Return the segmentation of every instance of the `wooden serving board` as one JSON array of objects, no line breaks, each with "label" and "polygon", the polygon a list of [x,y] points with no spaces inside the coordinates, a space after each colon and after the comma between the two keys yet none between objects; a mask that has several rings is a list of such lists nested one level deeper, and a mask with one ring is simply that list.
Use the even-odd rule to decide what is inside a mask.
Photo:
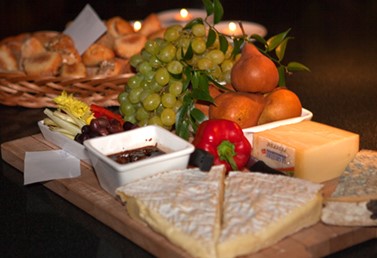
[{"label": "wooden serving board", "polygon": [[[76,178],[70,179],[53,180],[48,182],[43,183],[44,186],[83,210],[95,218],[138,245],[153,255],[160,257],[190,257],[186,252],[172,244],[162,236],[154,232],[147,226],[130,218],[126,212],[123,204],[100,187],[94,172],[91,166],[81,161],[81,176]],[[313,226],[302,230],[284,239],[276,244],[257,253],[248,255],[245,257],[256,258],[282,257],[297,258],[322,257],[357,244],[377,237],[377,227],[348,227],[330,226],[319,222]],[[59,148],[45,140],[41,134],[31,136],[4,143],[1,146],[2,159],[23,173],[25,152],[34,151],[43,151]],[[331,181],[326,184],[325,189],[325,194],[331,192],[336,185],[336,181]]]}]

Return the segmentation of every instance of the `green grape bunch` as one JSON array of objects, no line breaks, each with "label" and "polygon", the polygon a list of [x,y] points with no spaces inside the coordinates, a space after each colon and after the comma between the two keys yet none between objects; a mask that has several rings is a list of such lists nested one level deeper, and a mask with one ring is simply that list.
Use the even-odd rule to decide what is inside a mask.
[{"label": "green grape bunch", "polygon": [[174,130],[180,136],[186,139],[195,132],[197,125],[206,118],[203,113],[195,108],[195,102],[199,100],[212,102],[213,100],[209,93],[208,86],[211,82],[220,87],[225,83],[229,83],[231,69],[236,59],[233,50],[233,46],[227,42],[220,43],[219,34],[213,34],[210,38],[207,33],[208,29],[203,19],[199,18],[192,21],[185,26],[179,25],[173,25],[167,28],[162,38],[151,39],[147,41],[141,52],[131,57],[130,64],[135,70],[135,74],[129,79],[124,91],[119,95],[120,111],[125,120],[143,126],[152,124],[159,125],[170,130]]}]

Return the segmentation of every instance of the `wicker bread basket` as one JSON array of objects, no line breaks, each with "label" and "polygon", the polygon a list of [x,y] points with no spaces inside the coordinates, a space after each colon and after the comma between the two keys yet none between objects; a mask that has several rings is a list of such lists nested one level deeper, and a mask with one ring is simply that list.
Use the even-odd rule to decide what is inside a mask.
[{"label": "wicker bread basket", "polygon": [[20,106],[30,108],[57,107],[52,99],[61,94],[63,90],[81,100],[89,104],[95,104],[106,107],[111,106],[119,106],[118,95],[123,91],[129,77],[134,74],[128,73],[110,77],[106,76],[101,76],[73,79],[53,77],[41,78],[26,76],[23,74],[11,73],[13,74],[0,73],[0,104],[10,106]]}]

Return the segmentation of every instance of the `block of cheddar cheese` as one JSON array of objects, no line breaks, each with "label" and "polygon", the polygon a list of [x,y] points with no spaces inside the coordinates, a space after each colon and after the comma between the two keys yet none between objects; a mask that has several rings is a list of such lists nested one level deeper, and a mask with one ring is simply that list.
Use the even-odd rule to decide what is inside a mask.
[{"label": "block of cheddar cheese", "polygon": [[256,133],[253,136],[253,147],[252,156],[263,161],[268,165],[279,170],[290,172],[296,177],[319,183],[333,179],[340,176],[348,164],[354,157],[359,149],[359,136],[358,134],[313,121],[303,121],[301,122],[282,126]]}]

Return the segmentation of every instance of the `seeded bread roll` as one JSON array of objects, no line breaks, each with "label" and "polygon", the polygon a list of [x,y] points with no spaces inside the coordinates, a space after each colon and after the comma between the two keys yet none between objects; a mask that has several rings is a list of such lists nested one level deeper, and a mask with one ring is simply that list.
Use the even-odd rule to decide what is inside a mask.
[{"label": "seeded bread roll", "polygon": [[127,59],[134,55],[139,53],[143,48],[147,40],[146,36],[139,33],[134,33],[132,34],[128,34],[124,36],[120,37],[116,39],[114,45],[114,49],[116,53],[119,57],[125,58]]},{"label": "seeded bread roll", "polygon": [[101,44],[95,43],[94,43],[85,51],[82,57],[82,59],[83,63],[87,66],[96,66],[100,64],[101,62],[113,59],[115,56],[115,54],[113,50]]},{"label": "seeded bread roll", "polygon": [[62,64],[62,59],[61,55],[57,52],[45,52],[35,56],[33,56],[29,58],[24,59],[23,63],[24,69],[27,75],[34,76],[53,76],[57,75]]}]

